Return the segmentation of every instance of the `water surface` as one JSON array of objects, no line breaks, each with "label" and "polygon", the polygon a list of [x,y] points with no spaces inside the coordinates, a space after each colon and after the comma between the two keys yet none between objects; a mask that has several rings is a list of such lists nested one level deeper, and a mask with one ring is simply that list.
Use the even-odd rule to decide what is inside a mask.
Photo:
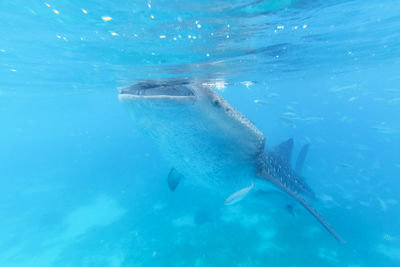
[{"label": "water surface", "polygon": [[[0,266],[245,266],[400,266],[399,198],[400,144],[400,74],[400,10],[397,1],[386,0],[348,1],[174,1],[1,1],[0,6],[0,219]],[[303,172],[320,200],[315,205],[345,240],[347,244],[338,244],[302,207],[297,207],[295,216],[287,213],[282,198],[267,199],[264,203],[244,200],[235,206],[222,206],[225,197],[182,183],[174,194],[169,191],[165,180],[170,168],[152,143],[136,129],[117,99],[118,89],[142,79],[190,77],[208,82],[233,105],[249,117],[266,136],[268,148],[291,137],[295,138],[295,154],[305,142],[312,144]]]}]

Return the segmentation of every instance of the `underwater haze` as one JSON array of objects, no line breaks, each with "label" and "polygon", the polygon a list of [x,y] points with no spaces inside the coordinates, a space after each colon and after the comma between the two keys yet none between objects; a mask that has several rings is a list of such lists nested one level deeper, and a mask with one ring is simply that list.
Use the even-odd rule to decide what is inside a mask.
[{"label": "underwater haze", "polygon": [[[56,0],[50,1],[14,0],[0,3],[0,267],[100,266],[284,266],[301,267],[328,266],[362,267],[377,266],[400,266],[400,7],[397,0],[309,0],[229,0],[151,0]],[[168,188],[167,177],[171,167],[152,141],[137,128],[118,99],[118,88],[142,81],[181,78],[200,81],[208,85],[252,121],[265,136],[267,149],[293,137],[295,156],[304,144],[311,144],[302,174],[317,196],[312,204],[346,242],[340,244],[300,205],[296,204],[289,211],[287,203],[292,203],[286,196],[274,196],[258,199],[247,197],[233,205],[223,205],[228,195],[193,185],[183,180],[174,193]]]}]

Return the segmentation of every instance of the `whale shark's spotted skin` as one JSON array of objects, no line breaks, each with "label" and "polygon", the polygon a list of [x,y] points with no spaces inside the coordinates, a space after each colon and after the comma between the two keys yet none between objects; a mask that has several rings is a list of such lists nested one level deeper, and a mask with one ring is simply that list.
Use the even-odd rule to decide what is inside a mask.
[{"label": "whale shark's spotted skin", "polygon": [[245,188],[254,182],[254,188],[261,190],[279,189],[295,199],[311,213],[338,241],[342,240],[317,211],[310,206],[299,194],[312,195],[312,191],[302,179],[290,167],[287,161],[287,157],[276,151],[265,151],[265,138],[263,133],[247,118],[209,87],[197,82],[186,79],[175,80],[153,80],[140,82],[131,86],[120,89],[119,99],[127,108],[136,125],[151,138],[174,169],[169,176],[174,191],[177,180],[173,176],[185,177],[186,182],[212,189],[228,195],[240,188]]},{"label": "whale shark's spotted skin", "polygon": [[[290,162],[291,154],[293,146],[293,139],[289,139],[275,148],[266,152],[265,158],[263,160],[263,165],[262,169],[277,180],[283,185],[288,188],[293,192],[297,194],[301,194],[311,198],[315,198],[315,194],[305,181],[303,177],[301,177],[301,170],[294,171],[290,166]],[[299,157],[296,161],[304,161],[304,155],[300,153]],[[296,167],[300,168],[299,163]]]}]

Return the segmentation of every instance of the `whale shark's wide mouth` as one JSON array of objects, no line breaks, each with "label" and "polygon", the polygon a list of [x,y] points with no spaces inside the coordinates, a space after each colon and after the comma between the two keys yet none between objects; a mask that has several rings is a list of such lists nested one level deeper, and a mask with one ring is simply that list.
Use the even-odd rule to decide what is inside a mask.
[{"label": "whale shark's wide mouth", "polygon": [[134,98],[194,98],[195,96],[194,92],[189,88],[189,82],[186,80],[172,80],[168,81],[148,81],[140,82],[130,86],[121,88],[119,89],[120,93],[120,97],[122,96]]}]

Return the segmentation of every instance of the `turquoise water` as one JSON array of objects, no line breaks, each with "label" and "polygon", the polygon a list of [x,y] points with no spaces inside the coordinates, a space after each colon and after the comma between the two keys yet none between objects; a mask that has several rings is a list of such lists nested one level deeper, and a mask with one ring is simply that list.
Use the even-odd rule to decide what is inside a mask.
[{"label": "turquoise water", "polygon": [[[350,266],[400,266],[399,194],[400,152],[400,8],[397,1],[384,0],[350,1],[174,1],[40,1],[1,1],[0,7],[0,266]],[[169,191],[166,180],[170,167],[152,142],[136,128],[118,99],[118,88],[143,79],[191,77],[214,85],[214,89],[256,124],[265,135],[267,147],[271,147],[291,137],[295,139],[295,154],[305,142],[311,144],[304,171],[306,179],[319,198],[314,204],[347,243],[339,244],[300,206],[295,206],[295,215],[287,213],[285,199],[273,198],[260,201],[246,199],[233,206],[223,206],[226,197],[183,182],[174,193]]]}]

